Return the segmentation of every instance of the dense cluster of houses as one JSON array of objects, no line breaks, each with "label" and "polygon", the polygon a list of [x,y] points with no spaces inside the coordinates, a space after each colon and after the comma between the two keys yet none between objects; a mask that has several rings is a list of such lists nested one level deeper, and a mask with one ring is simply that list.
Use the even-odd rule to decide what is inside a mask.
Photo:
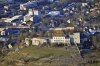
[{"label": "dense cluster of houses", "polygon": [[[64,44],[70,45],[73,44],[85,44],[85,42],[88,42],[89,44],[90,38],[90,37],[94,35],[96,32],[100,32],[100,27],[96,25],[91,25],[91,22],[93,22],[94,20],[90,21],[92,20],[89,18],[88,20],[88,17],[92,14],[90,13],[96,14],[92,16],[95,17],[97,16],[94,16],[100,13],[100,11],[99,4],[93,2],[93,0],[87,0],[86,2],[76,1],[78,2],[72,1],[71,1],[61,4],[61,1],[59,0],[40,0],[42,1],[36,0],[30,1],[23,3],[15,2],[12,0],[10,2],[5,5],[4,5],[1,7],[3,11],[4,15],[5,16],[0,15],[0,41],[6,42],[10,39],[9,38],[15,37],[17,42],[17,40],[21,32],[21,30],[27,30],[27,32],[33,32],[30,34],[35,34],[40,35],[42,36],[34,37],[30,37],[32,38],[26,37],[25,38],[25,42],[28,47],[31,39],[31,44],[34,45],[38,45],[46,43],[49,44],[55,44],[53,43]],[[99,19],[95,19],[95,23],[99,21]],[[7,44],[7,45],[11,47],[11,43]],[[15,43],[17,43],[16,41]]]}]

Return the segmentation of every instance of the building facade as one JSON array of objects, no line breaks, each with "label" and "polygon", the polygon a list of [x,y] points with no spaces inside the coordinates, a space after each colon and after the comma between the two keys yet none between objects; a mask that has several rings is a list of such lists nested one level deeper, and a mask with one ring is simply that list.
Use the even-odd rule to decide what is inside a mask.
[{"label": "building facade", "polygon": [[75,33],[73,34],[74,42],[75,43],[80,44],[80,33]]},{"label": "building facade", "polygon": [[45,40],[47,39],[41,38],[33,38],[31,39],[32,41],[32,45],[38,45],[36,46],[41,45],[48,42]]}]

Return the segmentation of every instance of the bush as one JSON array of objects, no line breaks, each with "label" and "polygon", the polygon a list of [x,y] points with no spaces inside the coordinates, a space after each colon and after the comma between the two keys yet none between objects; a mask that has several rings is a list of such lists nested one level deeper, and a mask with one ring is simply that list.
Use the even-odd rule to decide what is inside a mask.
[{"label": "bush", "polygon": [[36,61],[37,59],[33,57],[25,57],[21,59],[25,62],[25,63],[33,61]]},{"label": "bush", "polygon": [[55,43],[51,44],[51,47],[58,47],[59,44],[58,43]]},{"label": "bush", "polygon": [[4,60],[4,63],[7,65],[14,65],[15,63],[16,62],[12,59],[10,59],[6,60],[8,59]]},{"label": "bush", "polygon": [[50,45],[46,43],[42,43],[44,44],[40,44],[39,47],[48,47]]}]

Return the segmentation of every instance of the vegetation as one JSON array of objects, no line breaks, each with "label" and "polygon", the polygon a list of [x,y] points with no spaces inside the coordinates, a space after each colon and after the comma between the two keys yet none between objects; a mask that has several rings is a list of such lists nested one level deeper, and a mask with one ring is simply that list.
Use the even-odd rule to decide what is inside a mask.
[{"label": "vegetation", "polygon": [[[57,64],[61,64],[65,62],[65,63],[70,64],[67,66],[74,66],[72,65],[77,66],[83,66],[81,65],[86,66],[100,66],[100,60],[99,62],[100,56],[100,51],[96,50],[92,50],[92,52],[88,53],[83,56],[83,60],[81,60],[79,58],[79,56],[77,54],[75,49],[73,47],[73,50],[69,49],[71,47],[66,47],[66,49],[62,47],[56,47],[55,48],[56,44],[54,44],[53,48],[43,47],[31,46],[22,48],[22,50],[20,47],[18,51],[15,50],[17,49],[16,47],[14,51],[14,49],[7,54],[0,55],[0,66],[10,66],[8,65],[13,66],[55,66],[53,65],[58,66]],[[76,62],[79,61],[80,60],[81,61],[80,62]],[[70,62],[72,63],[69,63]]]},{"label": "vegetation", "polygon": [[[27,47],[25,48],[24,48],[17,52],[13,51],[9,52],[7,56],[3,57],[1,61],[0,59],[0,63],[1,65],[0,66],[4,66],[2,65],[6,66],[10,65],[17,66],[16,64],[20,64],[18,65],[20,66],[25,64],[27,66],[29,63],[29,66],[33,66],[33,65],[36,66],[36,62],[37,64],[42,63],[49,63],[50,59],[62,56],[65,57],[67,57],[71,55],[63,48],[46,48],[42,47],[44,48],[36,47]],[[41,60],[45,58],[46,58],[46,60]],[[30,65],[31,63],[32,65]]]},{"label": "vegetation", "polygon": [[100,3],[100,0],[94,0],[94,2],[98,3],[99,1]]}]

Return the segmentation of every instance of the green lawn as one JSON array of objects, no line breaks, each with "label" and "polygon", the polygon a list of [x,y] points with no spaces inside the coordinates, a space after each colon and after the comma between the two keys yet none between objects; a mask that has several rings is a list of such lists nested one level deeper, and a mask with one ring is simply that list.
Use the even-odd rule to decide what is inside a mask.
[{"label": "green lawn", "polygon": [[[17,52],[13,51],[9,52],[5,57],[1,56],[0,57],[0,66],[57,66],[59,65],[54,65],[52,64],[56,64],[58,63],[54,63],[56,62],[52,60],[59,59],[59,57],[62,62],[65,57],[66,58],[70,58],[72,54],[71,52],[70,54],[70,51],[65,49],[64,47],[60,48],[54,48],[40,47],[27,47],[22,49],[21,48],[18,52],[16,51]],[[100,66],[100,65],[99,61],[98,63],[90,64],[88,63],[84,66]],[[98,54],[95,56],[99,59],[100,58]],[[90,59],[90,58],[86,58],[90,60],[93,58]],[[89,57],[92,55],[90,53]],[[68,66],[74,66],[72,65],[74,64],[70,65]],[[73,61],[75,59],[74,57]],[[67,60],[70,61],[72,60]],[[60,63],[61,63],[61,62],[57,62]],[[76,66],[78,65],[73,65]],[[70,64],[69,62],[68,64]]]},{"label": "green lawn", "polygon": [[[70,56],[70,53],[65,50],[67,49],[63,48],[47,48],[41,47],[43,48],[39,47],[25,47],[27,48],[20,49],[19,52],[14,52],[14,51],[7,53],[9,54],[5,57],[4,57],[3,61],[4,60],[2,64],[4,64],[1,66],[6,65],[4,66],[8,65],[12,65],[16,66],[16,64],[20,64],[17,66],[21,66],[21,64],[26,64],[23,66],[27,65],[25,66],[36,66],[36,64],[39,64],[47,62],[47,64],[50,60],[49,61],[48,58],[50,58],[53,57],[51,58],[62,57],[60,56],[66,57]],[[47,60],[40,60],[44,58],[46,58],[48,59]],[[42,66],[41,64],[40,66]],[[45,66],[44,64],[43,66]]]}]

